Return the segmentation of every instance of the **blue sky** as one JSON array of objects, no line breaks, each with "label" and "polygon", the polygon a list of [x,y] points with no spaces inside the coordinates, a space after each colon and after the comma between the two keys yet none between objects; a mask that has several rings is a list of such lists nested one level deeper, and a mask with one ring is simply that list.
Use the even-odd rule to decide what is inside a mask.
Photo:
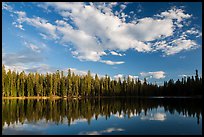
[{"label": "blue sky", "polygon": [[161,83],[165,80],[182,78],[182,76],[195,75],[195,69],[199,69],[199,75],[202,75],[202,9],[201,2],[180,2],[176,3],[158,2],[124,2],[92,3],[86,2],[64,3],[60,2],[48,3],[42,2],[38,3],[30,2],[10,2],[8,3],[2,2],[2,60],[6,67],[15,70],[20,71],[45,73],[48,72],[54,72],[58,69],[66,72],[69,68],[77,74],[85,74],[89,69],[94,74],[96,73],[103,77],[106,73],[114,79],[119,77],[128,76],[142,79],[147,78],[149,82],[154,82]]}]

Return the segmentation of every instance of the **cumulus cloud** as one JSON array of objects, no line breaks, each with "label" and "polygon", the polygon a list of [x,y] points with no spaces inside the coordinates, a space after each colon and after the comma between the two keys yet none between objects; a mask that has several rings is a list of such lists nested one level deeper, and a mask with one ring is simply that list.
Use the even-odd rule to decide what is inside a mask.
[{"label": "cumulus cloud", "polygon": [[[13,11],[18,17],[16,27],[23,29],[23,24],[24,22],[39,29],[43,33],[40,33],[43,39],[51,38],[58,41],[62,45],[71,43],[73,47],[72,55],[82,61],[89,61],[105,63],[109,65],[122,64],[125,62],[121,61],[116,62],[108,60],[102,60],[101,57],[107,55],[105,51],[110,49],[112,55],[116,55],[120,56],[123,55],[114,51],[115,50],[124,52],[130,49],[134,49],[138,52],[147,52],[162,51],[166,55],[171,55],[188,50],[195,49],[197,43],[191,39],[187,39],[186,35],[191,34],[200,37],[203,33],[199,33],[194,30],[188,31],[181,36],[185,38],[173,38],[176,32],[176,27],[181,27],[185,26],[184,21],[192,17],[192,15],[187,13],[182,9],[174,7],[152,17],[145,17],[138,19],[133,18],[129,23],[125,19],[129,16],[124,13],[119,11],[117,12],[113,12],[112,8],[119,3],[96,3],[68,2],[63,3],[55,2],[54,3],[48,2],[41,4],[41,7],[48,10],[53,10],[59,14],[64,20],[59,20],[59,19],[52,23],[47,20],[40,17],[28,17],[26,13],[22,11]],[[128,4],[119,4],[122,9],[126,8]],[[175,40],[166,40],[172,38]]]},{"label": "cumulus cloud", "polygon": [[128,26],[128,30],[127,30],[132,37],[134,36],[137,40],[142,41],[152,41],[161,37],[161,36],[166,37],[171,36],[173,34],[174,28],[172,20],[168,19],[161,19],[145,18],[141,18],[143,19],[139,19],[137,24],[129,24]]},{"label": "cumulus cloud", "polygon": [[139,74],[143,77],[153,78],[157,79],[161,79],[166,77],[165,74],[165,72],[161,71],[157,71],[155,72],[142,72]]}]

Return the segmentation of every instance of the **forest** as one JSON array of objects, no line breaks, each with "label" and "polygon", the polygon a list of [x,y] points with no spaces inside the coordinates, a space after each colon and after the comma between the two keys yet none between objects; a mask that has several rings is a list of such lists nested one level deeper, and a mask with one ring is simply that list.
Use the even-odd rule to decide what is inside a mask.
[{"label": "forest", "polygon": [[54,73],[39,74],[38,72],[32,73],[19,72],[8,70],[7,72],[4,65],[2,65],[2,97],[15,97],[46,96],[53,97],[51,96],[68,97],[102,97],[109,96],[107,97],[120,96],[136,96],[140,97],[157,96],[201,96],[202,86],[202,77],[198,77],[198,70],[196,70],[195,76],[189,77],[184,77],[180,80],[174,81],[172,78],[168,81],[164,81],[164,84],[159,86],[155,83],[148,83],[145,77],[143,82],[139,79],[131,79],[130,77],[124,78],[122,81],[120,78],[117,80],[112,79],[107,75],[104,77],[100,77],[96,74],[93,78],[90,71],[85,75],[78,75],[73,72],[69,69],[67,75],[64,75],[64,72],[58,70]]}]

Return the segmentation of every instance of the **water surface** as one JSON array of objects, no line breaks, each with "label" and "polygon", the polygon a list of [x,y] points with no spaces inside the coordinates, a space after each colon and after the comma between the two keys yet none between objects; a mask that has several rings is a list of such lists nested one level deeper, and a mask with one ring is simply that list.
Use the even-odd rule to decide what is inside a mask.
[{"label": "water surface", "polygon": [[34,99],[18,100],[2,100],[2,134],[56,134],[60,135],[62,134],[66,135],[73,134],[97,135],[106,134],[139,135],[191,135],[202,135],[202,111],[201,106],[202,102],[201,99],[181,98],[151,98],[147,99],[135,98],[108,98],[104,99],[97,99],[65,100],[61,99],[57,100],[38,100]]}]

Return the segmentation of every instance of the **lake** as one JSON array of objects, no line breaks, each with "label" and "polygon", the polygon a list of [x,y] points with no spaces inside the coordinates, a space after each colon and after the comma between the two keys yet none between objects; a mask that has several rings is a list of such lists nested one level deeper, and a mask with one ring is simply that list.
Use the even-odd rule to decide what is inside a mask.
[{"label": "lake", "polygon": [[8,100],[6,99],[2,100],[2,134],[6,135],[11,134],[44,134],[51,135],[49,134],[66,135],[111,135],[109,134],[118,135],[202,135],[202,99],[182,98],[151,98],[147,99],[141,98],[102,98],[100,99],[82,99],[78,100],[72,99],[60,99],[56,100],[42,99],[28,99],[22,100],[16,99]]}]

